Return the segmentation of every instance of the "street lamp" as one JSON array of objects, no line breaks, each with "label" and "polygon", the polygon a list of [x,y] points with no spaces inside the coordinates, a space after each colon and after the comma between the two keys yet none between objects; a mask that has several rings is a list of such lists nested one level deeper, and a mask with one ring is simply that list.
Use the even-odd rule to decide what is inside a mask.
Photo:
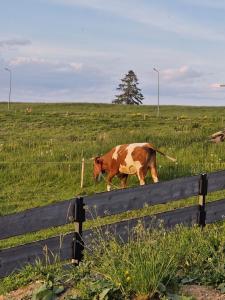
[{"label": "street lamp", "polygon": [[158,100],[157,113],[157,117],[159,117],[159,70],[158,70],[155,68],[153,68],[154,71],[158,73]]},{"label": "street lamp", "polygon": [[11,96],[11,92],[12,78],[12,73],[11,69],[7,68],[4,69],[9,72],[10,76],[9,85],[9,91],[8,106],[8,110],[10,110],[10,106]]}]

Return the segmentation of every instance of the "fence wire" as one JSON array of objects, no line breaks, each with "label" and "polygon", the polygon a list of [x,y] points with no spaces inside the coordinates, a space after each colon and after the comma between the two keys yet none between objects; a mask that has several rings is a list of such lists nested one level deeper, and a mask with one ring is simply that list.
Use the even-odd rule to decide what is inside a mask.
[{"label": "fence wire", "polygon": [[[79,165],[82,164],[82,161],[78,162],[74,162],[70,161],[66,162],[58,161],[54,161],[38,162],[32,161],[28,162],[24,161],[11,161],[13,162],[5,161],[0,161],[0,164],[75,164]],[[85,164],[93,164],[93,162],[89,160],[85,160]]]}]

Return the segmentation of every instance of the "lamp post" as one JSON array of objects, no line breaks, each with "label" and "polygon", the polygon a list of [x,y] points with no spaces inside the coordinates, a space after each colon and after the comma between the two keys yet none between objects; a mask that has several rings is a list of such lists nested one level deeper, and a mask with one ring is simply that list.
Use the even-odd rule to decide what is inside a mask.
[{"label": "lamp post", "polygon": [[152,69],[156,72],[157,72],[158,76],[158,99],[157,112],[157,117],[159,117],[159,70],[158,70],[155,68]]},{"label": "lamp post", "polygon": [[9,91],[8,106],[8,110],[10,110],[10,105],[11,97],[11,93],[12,79],[12,73],[11,69],[7,68],[4,69],[9,72],[10,76],[9,81]]}]

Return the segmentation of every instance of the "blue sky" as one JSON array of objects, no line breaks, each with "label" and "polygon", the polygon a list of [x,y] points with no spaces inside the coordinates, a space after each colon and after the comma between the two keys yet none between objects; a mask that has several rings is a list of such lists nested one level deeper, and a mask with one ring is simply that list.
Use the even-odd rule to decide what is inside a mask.
[{"label": "blue sky", "polygon": [[0,101],[7,101],[9,80],[9,73],[4,70],[5,66],[12,70],[13,78],[12,101],[67,102],[101,102],[110,103],[114,98],[119,81],[131,68],[136,73],[144,96],[144,104],[157,104],[157,75],[153,70],[153,66],[160,71],[160,102],[164,104],[225,106],[225,88],[218,87],[220,83],[225,83],[225,0],[219,0],[87,0],[1,0],[0,23]]}]

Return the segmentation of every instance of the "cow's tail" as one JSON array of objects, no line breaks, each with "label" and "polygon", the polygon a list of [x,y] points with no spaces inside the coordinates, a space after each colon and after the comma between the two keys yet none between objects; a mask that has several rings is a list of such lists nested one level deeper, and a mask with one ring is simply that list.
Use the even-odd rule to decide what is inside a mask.
[{"label": "cow's tail", "polygon": [[178,161],[177,160],[176,158],[171,157],[157,149],[154,149],[155,151],[164,156],[170,160],[174,162]]},{"label": "cow's tail", "polygon": [[178,161],[177,160],[177,159],[170,156],[164,153],[156,148],[152,145],[150,143],[150,148],[162,155],[169,159],[170,160],[174,162]]}]

